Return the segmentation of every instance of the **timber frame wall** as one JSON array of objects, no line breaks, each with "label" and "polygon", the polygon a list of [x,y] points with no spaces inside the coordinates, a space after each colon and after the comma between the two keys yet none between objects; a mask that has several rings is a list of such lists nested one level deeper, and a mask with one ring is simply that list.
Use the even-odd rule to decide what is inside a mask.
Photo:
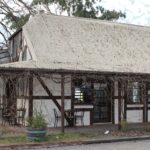
[{"label": "timber frame wall", "polygon": [[[11,69],[1,68],[0,71],[0,77],[4,77],[9,79],[13,77],[17,78],[23,76],[24,76],[28,77],[29,81],[29,95],[25,96],[29,101],[29,105],[28,116],[32,118],[33,112],[33,103],[34,99],[51,99],[57,107],[61,112],[62,118],[61,122],[62,132],[64,132],[64,120],[65,118],[70,125],[72,124],[69,119],[67,115],[64,111],[64,99],[71,99],[71,111],[73,115],[74,113],[74,84],[73,80],[78,76],[92,76],[93,78],[108,81],[111,83],[110,89],[111,109],[111,121],[114,125],[115,121],[114,107],[114,100],[118,98],[118,124],[120,129],[121,120],[126,120],[127,118],[127,111],[130,110],[142,110],[143,112],[143,121],[144,123],[148,122],[148,110],[150,110],[150,106],[148,104],[147,100],[146,83],[150,81],[150,74],[145,74],[123,73],[117,73],[103,72],[81,71],[56,70],[34,69],[16,69],[18,68]],[[128,107],[127,100],[127,82],[129,81],[137,81],[141,83],[141,90],[142,92],[141,97],[141,101],[140,106],[130,107]],[[55,96],[51,92],[46,84],[42,79],[42,77],[46,74],[56,74],[61,75],[61,95]],[[37,79],[40,83],[48,95],[49,96],[34,96],[33,93],[33,78],[37,78]],[[71,76],[71,95],[69,96],[65,96],[64,89],[64,82],[66,74]],[[118,93],[117,97],[114,93],[115,93],[114,84],[117,83],[118,85]],[[61,105],[57,102],[57,98],[61,98]],[[91,125],[92,123],[92,112],[91,114]]]}]

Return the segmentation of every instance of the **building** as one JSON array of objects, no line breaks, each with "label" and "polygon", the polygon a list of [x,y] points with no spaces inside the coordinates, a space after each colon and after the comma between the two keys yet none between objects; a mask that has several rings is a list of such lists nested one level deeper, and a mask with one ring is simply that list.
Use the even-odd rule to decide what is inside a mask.
[{"label": "building", "polygon": [[[61,124],[63,128],[64,123],[63,118],[71,125],[71,121],[65,110],[70,110],[72,117],[75,111],[81,112],[84,111],[84,125],[91,125],[95,123],[105,123],[120,124],[122,120],[126,120],[129,123],[141,123],[150,121],[150,49],[150,28],[148,27],[138,26],[91,19],[57,16],[49,14],[40,14],[31,19],[20,31],[16,33],[9,39],[10,43],[11,63],[0,65],[1,85],[4,87],[1,93],[2,98],[8,103],[7,106],[18,108],[22,106],[26,108],[26,115],[31,117],[35,108],[43,111],[50,127],[54,125],[54,118],[53,107],[61,111],[62,117]],[[79,121],[77,125],[81,125]]]}]

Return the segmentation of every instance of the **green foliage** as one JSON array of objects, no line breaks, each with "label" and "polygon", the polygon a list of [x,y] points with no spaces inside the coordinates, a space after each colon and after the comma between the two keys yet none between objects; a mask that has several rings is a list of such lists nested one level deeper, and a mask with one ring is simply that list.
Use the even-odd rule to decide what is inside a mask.
[{"label": "green foliage", "polygon": [[[51,11],[50,6],[51,4],[55,4],[57,5],[60,12],[62,12],[66,11],[69,17],[70,16],[74,16],[81,17],[98,19],[105,20],[116,20],[120,18],[121,17],[125,18],[126,16],[125,14],[120,11],[118,12],[114,10],[110,11],[111,10],[107,10],[100,5],[101,0],[31,0],[31,3],[26,3],[25,0],[21,0],[17,1],[19,2],[15,1],[14,5],[18,6],[16,7],[17,9],[15,10],[15,7],[8,6],[6,3],[2,8],[1,6],[1,10],[4,14],[3,20],[2,20],[8,28],[14,31],[18,30],[29,20],[30,16],[34,15],[40,11],[49,12]],[[19,10],[18,7],[22,5],[22,6]],[[39,5],[41,5],[44,7],[39,7]]]},{"label": "green foliage", "polygon": [[[59,8],[64,11],[68,11],[67,12],[69,16],[71,15],[79,17],[91,18],[98,19],[106,20],[119,19],[121,17],[125,18],[126,16],[125,14],[120,11],[118,12],[114,10],[112,11],[104,9],[101,5],[100,7],[99,4],[101,1],[102,0],[33,0],[32,6],[33,5],[42,4],[44,5],[57,4],[60,6]],[[99,13],[101,14],[99,18]]]},{"label": "green foliage", "polygon": [[18,16],[14,16],[13,14],[13,18],[11,13],[10,13],[8,13],[3,19],[4,22],[5,20],[6,24],[10,24],[10,29],[12,29],[19,30],[29,19],[30,14],[29,16],[29,14]]},{"label": "green foliage", "polygon": [[47,124],[44,116],[40,110],[40,112],[36,111],[35,110],[33,117],[28,119],[28,126],[34,128],[46,128],[47,126]]}]

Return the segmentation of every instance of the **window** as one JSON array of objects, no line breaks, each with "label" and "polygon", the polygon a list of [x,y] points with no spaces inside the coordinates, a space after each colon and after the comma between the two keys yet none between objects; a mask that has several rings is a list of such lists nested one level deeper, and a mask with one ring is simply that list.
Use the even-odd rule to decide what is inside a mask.
[{"label": "window", "polygon": [[150,84],[148,84],[147,87],[147,102],[150,103]]},{"label": "window", "polygon": [[26,45],[22,53],[22,61],[26,61],[27,59],[27,47]]},{"label": "window", "polygon": [[128,98],[128,102],[131,103],[140,103],[140,87],[138,82],[132,82],[129,86],[129,91],[128,95],[129,93]]},{"label": "window", "polygon": [[92,87],[90,82],[85,82],[81,79],[77,80],[79,81],[75,81],[75,93],[74,91],[75,99],[75,103],[82,104],[90,104],[92,101],[92,96],[93,98],[92,92],[92,90],[93,92]]}]

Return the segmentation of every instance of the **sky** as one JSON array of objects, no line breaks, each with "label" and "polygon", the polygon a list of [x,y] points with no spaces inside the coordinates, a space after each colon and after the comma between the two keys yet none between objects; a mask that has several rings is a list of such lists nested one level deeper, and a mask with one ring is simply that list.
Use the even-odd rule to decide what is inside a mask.
[{"label": "sky", "polygon": [[[103,0],[99,3],[105,8],[110,10],[114,10],[113,9],[118,11],[122,10],[121,11],[126,13],[126,18],[124,19],[119,19],[118,23],[119,22],[131,24],[146,26],[150,26],[150,0]],[[24,1],[31,2],[31,0],[30,0],[26,0]],[[52,6],[53,9],[56,7]],[[8,2],[11,0],[7,0]],[[0,36],[0,40],[1,42],[1,38]]]},{"label": "sky", "polygon": [[103,5],[101,6],[105,6],[103,7],[111,10],[114,9],[118,11],[120,10],[124,12],[126,12],[126,19],[120,20],[118,21],[126,23],[139,25],[150,26],[150,0],[102,0],[101,4]]}]

